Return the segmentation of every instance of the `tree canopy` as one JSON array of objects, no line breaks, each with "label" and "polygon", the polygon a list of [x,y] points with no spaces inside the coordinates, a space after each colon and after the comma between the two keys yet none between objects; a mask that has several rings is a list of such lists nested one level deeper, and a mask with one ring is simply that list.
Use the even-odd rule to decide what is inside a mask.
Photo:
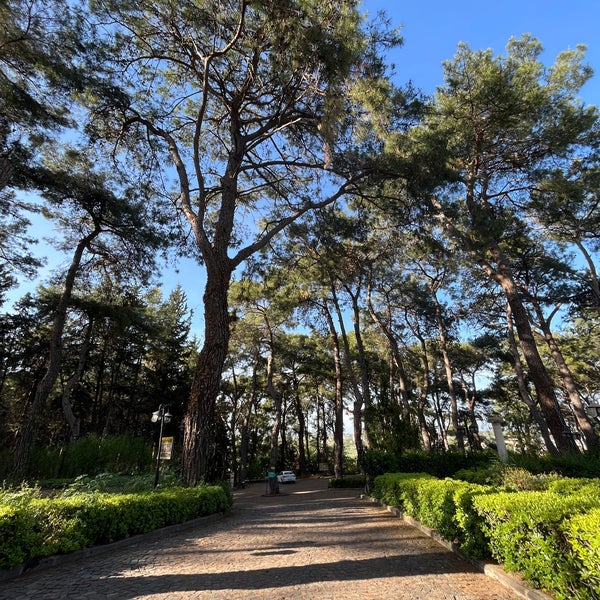
[{"label": "tree canopy", "polygon": [[[27,225],[32,210],[52,221],[65,263],[34,293],[22,298],[0,316],[0,410],[15,469],[25,469],[35,444],[60,444],[87,433],[152,435],[144,415],[167,403],[179,421],[182,470],[187,484],[223,477],[231,469],[241,481],[266,465],[313,470],[327,462],[339,477],[347,467],[349,451],[360,466],[368,449],[401,453],[416,446],[428,451],[478,451],[486,445],[486,420],[493,411],[505,417],[514,448],[564,454],[598,447],[598,424],[586,410],[597,403],[598,245],[598,110],[579,100],[580,89],[592,75],[582,45],[559,54],[551,65],[542,63],[542,43],[528,35],[509,40],[504,55],[459,44],[456,55],[444,64],[444,82],[429,100],[410,86],[397,85],[385,53],[403,41],[384,18],[368,21],[354,1],[164,0],[61,2],[46,6],[37,0],[9,0],[0,7],[0,219],[0,300],[23,273],[34,274],[40,265],[30,250],[35,234]],[[173,254],[194,259],[203,288],[203,330],[191,338],[189,300],[180,288],[163,298],[158,271]]]}]

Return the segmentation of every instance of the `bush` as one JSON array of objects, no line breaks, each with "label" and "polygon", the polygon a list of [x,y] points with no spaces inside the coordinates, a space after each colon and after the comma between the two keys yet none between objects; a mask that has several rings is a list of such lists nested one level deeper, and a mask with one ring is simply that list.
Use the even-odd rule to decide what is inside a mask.
[{"label": "bush", "polygon": [[0,506],[0,568],[11,568],[26,561],[106,543],[165,526],[184,522],[193,518],[228,510],[231,506],[231,499],[221,486],[199,486],[192,488],[174,488],[138,494],[77,493],[56,498],[29,497],[25,502],[21,496],[16,504]]},{"label": "bush", "polygon": [[102,439],[95,435],[90,435],[81,438],[75,443],[59,448],[33,448],[30,454],[27,465],[23,474],[30,478],[46,479],[55,478],[72,478],[83,474],[96,475],[100,473],[110,471],[118,473],[137,473],[151,470],[153,465],[152,447],[145,439],[126,436],[115,436]]},{"label": "bush", "polygon": [[558,598],[590,598],[586,591],[587,587],[581,577],[581,573],[568,557],[570,553],[567,542],[561,528],[565,520],[600,506],[600,498],[595,494],[582,492],[572,495],[566,495],[553,492],[503,492],[475,497],[472,504],[484,521],[483,528],[489,539],[489,545],[492,556],[504,564],[507,569],[520,571],[524,577],[538,587],[554,591]]},{"label": "bush", "polygon": [[475,558],[494,557],[508,569],[518,571],[535,586],[551,591],[560,599],[574,598],[584,600],[600,598],[600,481],[582,478],[560,479],[554,475],[534,476],[522,469],[510,469],[505,470],[505,480],[515,488],[527,485],[547,487],[544,491],[500,491],[493,487],[449,479],[439,480],[428,474],[412,474],[400,473],[386,474],[375,479],[373,495],[385,503],[393,506],[431,528],[447,540],[457,542],[464,553]]},{"label": "bush", "polygon": [[383,503],[397,508],[401,511],[409,514],[406,507],[407,496],[406,494],[408,487],[407,482],[420,478],[430,479],[434,477],[426,473],[387,473],[375,478],[373,486],[372,495]]},{"label": "bush", "polygon": [[557,457],[550,455],[537,456],[527,455],[511,455],[510,460],[511,465],[523,468],[532,473],[538,474],[545,473],[558,473],[564,477],[581,478],[600,478],[600,457],[597,452],[586,452],[588,453],[577,455],[566,455]]},{"label": "bush", "polygon": [[493,488],[450,479],[440,480],[428,474],[404,474],[394,473],[376,478],[374,495],[385,503],[396,507],[403,513],[416,519],[423,524],[433,529],[446,540],[458,543],[465,554],[477,558],[481,558],[489,554],[487,538],[482,528],[481,519],[473,509],[472,502],[476,495],[494,492]]},{"label": "bush", "polygon": [[561,530],[567,541],[570,551],[569,556],[573,566],[580,573],[580,579],[588,589],[590,598],[600,598],[600,509],[596,509],[587,513],[574,516],[562,523]]}]

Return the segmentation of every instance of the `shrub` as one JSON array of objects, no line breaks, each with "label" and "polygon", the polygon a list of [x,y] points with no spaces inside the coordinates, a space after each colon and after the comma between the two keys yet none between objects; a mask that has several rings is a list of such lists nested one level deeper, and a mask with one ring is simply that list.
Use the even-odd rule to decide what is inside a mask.
[{"label": "shrub", "polygon": [[416,479],[426,478],[428,479],[434,477],[425,473],[387,473],[375,478],[373,486],[372,495],[383,503],[397,508],[403,512],[407,512],[405,503],[406,499],[405,493],[407,488],[406,482]]},{"label": "shrub", "polygon": [[495,493],[495,488],[477,484],[467,483],[456,487],[453,498],[455,507],[455,512],[454,517],[459,531],[458,540],[461,550],[468,556],[479,559],[489,557],[490,553],[489,544],[489,539],[484,529],[482,520],[473,505],[474,499],[479,495]]},{"label": "shrub", "polygon": [[127,536],[147,532],[157,528],[186,521],[193,518],[228,510],[231,505],[231,499],[220,486],[200,486],[193,488],[174,488],[138,494],[77,493],[56,498],[32,498],[25,502],[18,502],[15,506],[5,505],[0,507],[0,568],[11,568],[26,561],[121,539]]},{"label": "shrub", "polygon": [[504,492],[478,496],[473,499],[473,506],[484,520],[483,529],[488,538],[492,556],[504,564],[507,569],[520,571],[524,577],[538,587],[556,592],[558,598],[588,598],[581,590],[585,589],[580,573],[567,556],[569,552],[565,538],[561,531],[562,522],[570,517],[600,506],[600,500],[597,495],[583,492],[573,495],[564,495],[551,492]]},{"label": "shrub", "polygon": [[374,495],[386,504],[390,504],[434,530],[445,539],[456,542],[460,545],[462,551],[472,557],[481,558],[489,554],[487,539],[482,527],[482,522],[472,505],[475,495],[492,493],[495,488],[449,479],[440,480],[428,474],[411,474],[395,473],[382,475],[375,480]]},{"label": "shrub", "polygon": [[524,468],[532,473],[557,473],[565,477],[582,478],[580,477],[592,478],[596,478],[600,477],[600,458],[597,452],[586,452],[588,453],[577,455],[566,455],[557,457],[550,455],[536,456],[519,454],[511,455],[510,460],[511,465]]},{"label": "shrub", "polygon": [[145,439],[127,436],[115,436],[102,439],[95,435],[89,435],[81,438],[76,442],[60,448],[33,448],[31,452],[23,474],[31,478],[47,479],[52,478],[72,478],[83,474],[96,475],[103,472],[110,471],[120,473],[136,473],[151,470],[153,463],[151,446]]},{"label": "shrub", "polygon": [[581,582],[589,591],[589,598],[600,598],[600,509],[595,509],[587,513],[574,516],[562,523],[561,528],[570,549],[569,557],[575,569],[579,572]]}]

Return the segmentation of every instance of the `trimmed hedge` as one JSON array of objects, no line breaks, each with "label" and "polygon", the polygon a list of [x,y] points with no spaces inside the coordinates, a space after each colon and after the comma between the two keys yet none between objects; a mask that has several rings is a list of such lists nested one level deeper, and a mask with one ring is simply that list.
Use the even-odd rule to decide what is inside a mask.
[{"label": "trimmed hedge", "polygon": [[445,539],[457,543],[465,553],[475,558],[481,558],[487,555],[489,551],[486,537],[481,526],[481,521],[473,509],[472,502],[474,496],[494,492],[494,488],[451,479],[440,480],[426,473],[414,474],[406,474],[394,473],[376,477],[373,495],[385,503],[396,507],[403,513],[412,517],[435,531]]},{"label": "trimmed hedge", "polygon": [[[600,587],[587,580],[577,560],[577,556],[590,556],[584,545],[591,536],[600,537],[600,529],[591,532],[586,513],[600,507],[600,498],[588,489],[569,495],[546,491],[535,491],[511,493],[503,492],[475,498],[474,507],[484,522],[483,529],[488,536],[491,556],[504,564],[508,571],[518,571],[529,581],[537,587],[555,592],[557,599],[581,599],[600,598]],[[577,536],[577,521],[571,522],[573,516],[579,516],[588,527],[580,545]],[[567,538],[566,531],[572,534]]]},{"label": "trimmed hedge", "polygon": [[411,474],[393,473],[375,478],[373,495],[386,504],[395,506],[402,512],[433,529],[446,540],[457,543],[465,554],[474,558],[492,557],[504,564],[506,569],[518,571],[535,586],[553,592],[557,599],[600,599],[600,481],[585,479],[548,479],[548,491],[500,491],[496,488],[452,479],[438,479],[426,474]]},{"label": "trimmed hedge", "polygon": [[221,486],[200,486],[192,488],[171,488],[164,490],[139,494],[105,494],[91,493],[53,499],[33,499],[29,502],[13,506],[0,506],[0,568],[9,569],[29,561],[111,542],[136,534],[145,533],[164,526],[181,523],[197,517],[228,511],[231,507],[231,498]]},{"label": "trimmed hedge", "polygon": [[587,513],[577,515],[563,522],[560,528],[569,546],[569,555],[574,567],[579,573],[582,580],[592,593],[591,597],[600,598],[600,509],[594,509]]}]

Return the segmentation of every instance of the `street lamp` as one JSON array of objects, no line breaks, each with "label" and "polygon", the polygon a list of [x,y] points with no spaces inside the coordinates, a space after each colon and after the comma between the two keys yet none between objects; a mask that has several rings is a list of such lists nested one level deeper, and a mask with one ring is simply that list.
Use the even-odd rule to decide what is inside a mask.
[{"label": "street lamp", "polygon": [[156,488],[158,484],[162,449],[162,441],[163,427],[165,423],[169,423],[171,421],[172,415],[162,403],[158,410],[152,413],[151,421],[155,423],[160,421],[160,425],[158,441],[157,457],[154,484],[154,488]]}]

